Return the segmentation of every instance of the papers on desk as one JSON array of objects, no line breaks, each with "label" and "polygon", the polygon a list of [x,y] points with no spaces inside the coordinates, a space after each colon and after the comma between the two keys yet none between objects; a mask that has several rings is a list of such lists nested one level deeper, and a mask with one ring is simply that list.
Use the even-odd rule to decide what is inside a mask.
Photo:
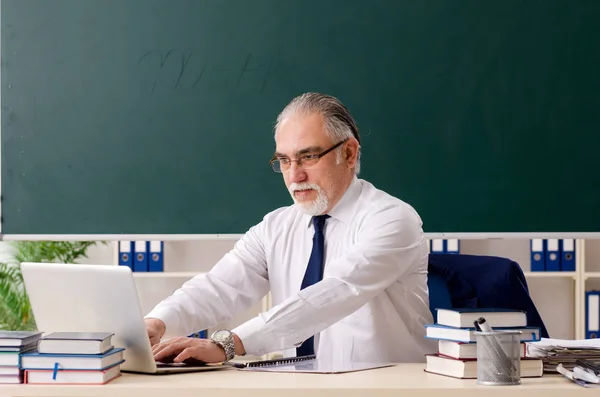
[{"label": "papers on desk", "polygon": [[567,340],[546,338],[541,338],[540,341],[528,343],[528,346],[541,349],[552,348],[582,349],[587,349],[600,350],[600,339]]},{"label": "papers on desk", "polygon": [[313,355],[294,357],[287,357],[270,360],[262,360],[246,363],[231,363],[236,368],[246,371],[290,372],[303,373],[313,373],[332,374],[359,371],[393,366],[393,363],[355,362],[346,362],[341,360],[323,359],[318,359]]},{"label": "papers on desk", "polygon": [[287,363],[262,366],[240,368],[243,371],[257,371],[280,372],[310,373],[333,374],[359,371],[392,366],[395,364],[391,363],[380,363],[358,362],[351,362],[335,364],[314,359],[314,360],[292,363]]},{"label": "papers on desk", "polygon": [[558,372],[568,379],[584,387],[589,388],[600,388],[600,379],[596,371],[590,369],[582,366],[577,365],[573,368],[573,372],[567,369],[561,364],[558,364],[557,369]]},{"label": "papers on desk", "polygon": [[544,372],[556,373],[560,371],[556,367],[560,364],[567,370],[572,371],[575,366],[576,359],[584,359],[596,361],[600,360],[600,339],[569,340],[542,338],[539,342],[526,342],[527,354],[528,357],[537,357],[541,358],[544,364]]}]

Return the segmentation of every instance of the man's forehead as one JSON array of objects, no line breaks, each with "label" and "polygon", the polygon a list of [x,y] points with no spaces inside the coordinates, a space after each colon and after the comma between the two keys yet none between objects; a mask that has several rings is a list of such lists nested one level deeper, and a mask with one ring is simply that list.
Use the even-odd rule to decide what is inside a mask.
[{"label": "man's forehead", "polygon": [[312,147],[321,147],[327,144],[328,138],[323,125],[322,117],[318,116],[293,116],[282,121],[277,131],[275,139],[276,143],[276,151],[282,153],[294,153]]},{"label": "man's forehead", "polygon": [[281,139],[276,141],[276,152],[282,154],[293,154],[301,152],[312,151],[316,151],[323,150],[324,147],[327,146],[326,140],[318,139],[313,136],[304,136],[291,139]]}]

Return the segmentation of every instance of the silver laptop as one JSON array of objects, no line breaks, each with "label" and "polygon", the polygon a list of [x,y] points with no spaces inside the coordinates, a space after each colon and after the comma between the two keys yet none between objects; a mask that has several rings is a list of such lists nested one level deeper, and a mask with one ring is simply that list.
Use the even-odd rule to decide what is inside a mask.
[{"label": "silver laptop", "polygon": [[46,333],[62,331],[99,332],[113,332],[112,342],[114,346],[125,348],[124,355],[125,361],[121,366],[121,371],[157,374],[225,369],[231,366],[224,365],[199,365],[165,364],[155,362],[143,319],[143,315],[131,269],[124,266],[40,263],[22,263],[21,266],[26,290],[29,297],[38,330]]}]

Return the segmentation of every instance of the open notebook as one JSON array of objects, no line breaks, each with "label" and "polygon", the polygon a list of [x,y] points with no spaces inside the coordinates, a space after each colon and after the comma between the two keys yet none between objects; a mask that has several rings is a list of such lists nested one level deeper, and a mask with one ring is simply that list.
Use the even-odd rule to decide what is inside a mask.
[{"label": "open notebook", "polygon": [[252,362],[245,364],[235,364],[236,368],[246,371],[290,372],[303,373],[313,373],[332,374],[359,371],[393,366],[393,363],[357,362],[351,362],[337,363],[316,359],[315,356],[304,356]]}]

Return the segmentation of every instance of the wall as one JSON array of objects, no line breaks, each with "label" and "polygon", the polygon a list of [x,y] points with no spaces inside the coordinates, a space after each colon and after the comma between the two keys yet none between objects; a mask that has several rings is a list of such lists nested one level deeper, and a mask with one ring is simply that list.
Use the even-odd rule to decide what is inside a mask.
[{"label": "wall", "polygon": [[[171,293],[187,280],[189,274],[178,276],[179,272],[207,272],[235,244],[234,240],[216,240],[180,241],[169,241],[165,243],[165,274],[136,275],[136,282],[144,313],[148,312],[156,304]],[[551,337],[565,339],[575,338],[575,280],[571,277],[545,277],[539,274],[528,274],[527,279],[531,295],[547,327]],[[512,259],[519,263],[526,273],[530,271],[529,240],[522,239],[461,240],[461,253],[504,256]],[[112,245],[107,247],[98,246],[91,249],[86,263],[102,263],[111,264],[115,263],[115,249]],[[589,267],[595,265],[591,270],[600,271],[600,240],[586,240],[586,261]],[[263,303],[259,302],[255,307],[239,316],[232,323],[222,325],[231,328],[251,318],[263,309]],[[588,281],[587,286],[600,288],[600,279],[592,279]]]}]

